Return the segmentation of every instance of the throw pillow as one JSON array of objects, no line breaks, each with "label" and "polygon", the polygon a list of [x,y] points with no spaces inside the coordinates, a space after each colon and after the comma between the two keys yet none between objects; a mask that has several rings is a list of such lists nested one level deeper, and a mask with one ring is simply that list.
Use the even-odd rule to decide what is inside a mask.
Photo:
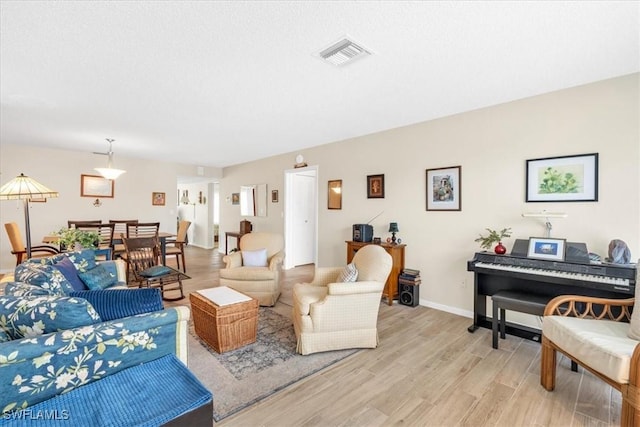
[{"label": "throw pillow", "polygon": [[15,267],[14,280],[18,282],[23,282],[40,287],[47,290],[51,293],[57,295],[65,295],[74,290],[72,286],[60,271],[52,265],[25,262]]},{"label": "throw pillow", "polygon": [[58,263],[62,259],[66,257],[70,259],[76,268],[76,270],[80,272],[84,272],[92,269],[96,267],[95,255],[95,251],[92,249],[83,249],[79,251],[64,252],[60,254],[53,257],[54,263]]},{"label": "throw pillow", "polygon": [[79,272],[78,275],[79,277],[90,290],[104,289],[117,284],[117,277],[111,273],[102,265],[99,264],[92,269],[84,272]]},{"label": "throw pillow", "polygon": [[100,317],[91,304],[81,298],[50,296],[29,296],[25,297],[3,296],[0,299],[0,330],[4,330],[14,339],[29,338],[62,330],[66,330],[101,322]]},{"label": "throw pillow", "polygon": [[7,282],[5,289],[5,294],[13,296],[31,296],[54,295],[49,291],[41,287],[22,282]]},{"label": "throw pillow", "polygon": [[338,283],[347,282],[356,282],[358,275],[358,271],[356,267],[353,263],[350,263],[341,271],[338,277],[337,281]]},{"label": "throw pillow", "polygon": [[74,290],[78,291],[87,289],[84,283],[80,278],[76,269],[72,261],[67,257],[65,257],[53,266],[58,269],[62,273],[73,288]]},{"label": "throw pillow", "polygon": [[242,258],[244,267],[245,266],[267,267],[267,250],[265,247],[264,249],[260,249],[252,251],[241,251]]},{"label": "throw pillow", "polygon": [[155,266],[153,266],[146,269],[139,273],[141,276],[146,277],[156,277],[164,275],[172,272],[173,270],[170,268],[165,266],[159,265]]}]

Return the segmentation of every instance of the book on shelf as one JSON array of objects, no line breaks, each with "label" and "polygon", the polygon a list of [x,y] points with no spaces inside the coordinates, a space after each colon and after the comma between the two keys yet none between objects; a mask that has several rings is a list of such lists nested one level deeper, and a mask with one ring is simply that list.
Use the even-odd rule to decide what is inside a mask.
[{"label": "book on shelf", "polygon": [[406,279],[401,276],[399,277],[398,283],[410,285],[418,285],[422,282],[421,281],[418,277],[418,279]]}]

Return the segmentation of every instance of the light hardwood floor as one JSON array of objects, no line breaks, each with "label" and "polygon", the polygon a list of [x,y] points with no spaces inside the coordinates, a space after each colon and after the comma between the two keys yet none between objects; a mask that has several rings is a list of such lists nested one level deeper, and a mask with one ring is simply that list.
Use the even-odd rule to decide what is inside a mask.
[{"label": "light hardwood floor", "polygon": [[[235,415],[215,424],[220,427],[243,426],[455,426],[600,426],[619,425],[620,393],[580,368],[580,373],[571,372],[568,359],[561,357],[555,392],[546,392],[539,383],[540,344],[511,336],[500,341],[498,350],[492,349],[490,331],[482,328],[473,334],[466,332],[471,319],[420,306],[413,308],[395,304],[391,306],[381,303],[379,318],[379,348],[364,350],[273,395]],[[184,282],[186,293],[218,285],[218,270],[222,264],[222,256],[216,251],[187,247],[187,272],[193,278]],[[302,266],[284,272],[284,281],[287,285],[311,279],[314,266]],[[189,304],[187,297],[177,304]]]}]

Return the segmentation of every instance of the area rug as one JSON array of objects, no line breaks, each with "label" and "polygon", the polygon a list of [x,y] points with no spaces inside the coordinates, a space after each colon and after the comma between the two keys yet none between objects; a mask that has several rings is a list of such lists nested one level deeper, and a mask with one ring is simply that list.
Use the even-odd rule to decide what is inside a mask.
[{"label": "area rug", "polygon": [[195,335],[192,329],[188,339],[189,351],[189,367],[196,376],[213,394],[214,409],[213,418],[217,422],[259,401],[276,392],[357,352],[359,350],[345,350],[319,353],[303,356],[295,353],[296,341],[291,319],[270,308],[261,307],[259,311],[257,342],[222,354],[217,353]]}]

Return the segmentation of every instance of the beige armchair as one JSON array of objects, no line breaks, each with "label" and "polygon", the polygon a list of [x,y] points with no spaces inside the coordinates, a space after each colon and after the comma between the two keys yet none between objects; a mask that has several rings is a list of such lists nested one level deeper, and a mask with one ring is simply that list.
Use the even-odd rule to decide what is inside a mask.
[{"label": "beige armchair", "polygon": [[280,273],[285,254],[283,250],[284,246],[283,235],[263,232],[252,232],[242,236],[239,243],[240,250],[222,257],[226,267],[220,270],[220,284],[244,293],[259,300],[260,306],[273,306],[277,301],[281,292]]},{"label": "beige armchair", "polygon": [[375,245],[366,245],[355,254],[352,262],[357,269],[357,278],[355,282],[337,282],[345,267],[332,267],[316,268],[313,282],[296,284],[293,290],[293,319],[297,342],[297,352],[304,355],[318,352],[351,348],[376,348],[378,343],[377,320],[382,292],[392,267],[392,258],[382,247]]}]

